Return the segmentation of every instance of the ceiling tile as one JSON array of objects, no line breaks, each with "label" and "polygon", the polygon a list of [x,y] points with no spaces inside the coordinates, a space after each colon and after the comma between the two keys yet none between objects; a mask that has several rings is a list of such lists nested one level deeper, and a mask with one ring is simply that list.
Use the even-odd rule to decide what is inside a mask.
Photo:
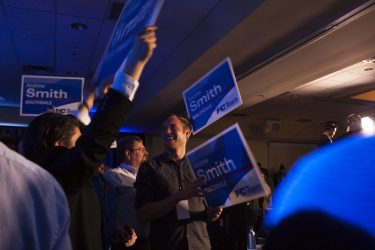
[{"label": "ceiling tile", "polygon": [[82,33],[75,35],[68,34],[64,33],[57,34],[57,36],[56,47],[61,48],[70,49],[70,54],[75,53],[92,53],[95,48],[95,43],[96,37],[93,37],[86,34]]},{"label": "ceiling tile", "polygon": [[7,8],[8,17],[8,21],[9,25],[14,27],[21,28],[28,28],[38,30],[46,30],[52,32],[54,31],[55,23],[55,19],[54,14],[48,12],[44,12],[17,8],[12,8]]},{"label": "ceiling tile", "polygon": [[42,11],[54,12],[55,8],[55,1],[47,0],[3,0],[4,4],[7,6],[17,7],[25,9],[39,10]]},{"label": "ceiling tile", "polygon": [[5,17],[4,14],[4,10],[1,4],[0,5],[0,24],[2,24],[6,23]]},{"label": "ceiling tile", "polygon": [[15,48],[12,39],[11,34],[9,31],[7,26],[0,24],[0,45],[1,43],[0,56],[4,59],[5,59],[4,56],[7,55],[15,57]]},{"label": "ceiling tile", "polygon": [[56,0],[57,4],[57,13],[62,14],[76,16],[92,18],[97,19],[103,19],[108,11],[110,1],[98,0]]},{"label": "ceiling tile", "polygon": [[72,55],[69,48],[64,48],[58,47],[56,53],[57,64],[56,67],[56,73],[59,75],[67,75],[67,72],[77,72],[79,77],[80,76],[87,76],[89,73],[89,67],[92,54],[90,53],[81,53],[76,55]]},{"label": "ceiling tile", "polygon": [[50,36],[50,33],[46,31],[39,31],[24,29],[13,28],[12,31],[14,38],[17,53],[20,59],[22,64],[29,64],[41,66],[47,66],[54,67],[54,41],[53,36]]}]

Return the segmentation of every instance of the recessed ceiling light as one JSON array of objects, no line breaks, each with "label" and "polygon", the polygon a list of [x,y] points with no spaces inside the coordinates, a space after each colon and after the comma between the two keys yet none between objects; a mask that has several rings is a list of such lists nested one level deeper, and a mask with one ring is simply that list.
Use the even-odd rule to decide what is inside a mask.
[{"label": "recessed ceiling light", "polygon": [[72,23],[71,26],[71,28],[77,30],[82,31],[87,29],[88,27],[86,24],[82,23]]}]

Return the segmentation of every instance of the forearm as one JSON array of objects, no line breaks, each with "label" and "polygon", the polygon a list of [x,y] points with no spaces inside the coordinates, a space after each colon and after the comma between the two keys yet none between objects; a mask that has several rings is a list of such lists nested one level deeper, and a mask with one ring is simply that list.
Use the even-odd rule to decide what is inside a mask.
[{"label": "forearm", "polygon": [[139,81],[140,78],[143,70],[146,64],[146,62],[130,58],[128,62],[126,64],[122,72],[128,75],[135,81]]},{"label": "forearm", "polygon": [[142,223],[146,223],[157,219],[167,214],[173,209],[176,207],[177,203],[181,200],[178,195],[179,194],[175,193],[167,198],[159,201],[149,203],[143,206],[137,210],[137,214],[139,219]]}]

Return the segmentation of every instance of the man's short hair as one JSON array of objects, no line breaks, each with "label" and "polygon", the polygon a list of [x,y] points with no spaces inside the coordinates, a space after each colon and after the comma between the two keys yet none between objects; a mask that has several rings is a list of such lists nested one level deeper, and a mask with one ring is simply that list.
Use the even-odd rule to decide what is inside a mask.
[{"label": "man's short hair", "polygon": [[325,124],[325,130],[329,130],[334,129],[336,128],[336,130],[338,126],[336,124],[332,122],[329,122]]},{"label": "man's short hair", "polygon": [[118,140],[117,145],[117,151],[116,149],[117,157],[117,163],[119,164],[124,161],[124,152],[127,150],[131,151],[133,149],[133,145],[136,141],[137,142],[143,143],[143,140],[138,136],[126,136]]},{"label": "man's short hair", "polygon": [[23,140],[24,156],[34,161],[38,162],[38,158],[40,158],[42,153],[46,150],[53,147],[57,141],[61,141],[64,144],[68,144],[72,137],[74,132],[74,128],[80,125],[77,119],[76,120],[73,116],[69,116],[58,113],[45,113],[37,117],[32,120],[27,129]]},{"label": "man's short hair", "polygon": [[352,113],[353,114],[348,115],[347,119],[348,121],[354,118],[362,119],[362,117],[360,115]]},{"label": "man's short hair", "polygon": [[191,131],[192,131],[192,126],[189,118],[187,118],[181,115],[174,114],[170,114],[165,120],[166,120],[174,116],[178,118],[181,122],[183,126],[183,127],[185,130],[188,129]]}]

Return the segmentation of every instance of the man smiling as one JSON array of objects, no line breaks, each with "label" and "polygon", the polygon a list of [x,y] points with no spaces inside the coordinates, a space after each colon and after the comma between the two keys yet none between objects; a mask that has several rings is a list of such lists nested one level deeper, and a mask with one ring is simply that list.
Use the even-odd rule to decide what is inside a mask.
[{"label": "man smiling", "polygon": [[191,127],[189,121],[181,116],[171,115],[164,121],[162,131],[162,141],[165,148],[165,152],[142,165],[138,173],[135,185],[136,189],[136,207],[138,215],[141,221],[151,223],[150,234],[150,239],[151,249],[155,250],[162,249],[177,249],[181,250],[194,249],[211,249],[210,243],[206,227],[206,221],[212,221],[218,219],[222,211],[220,208],[212,208],[208,207],[202,195],[202,191],[198,182],[193,177],[190,171],[187,159],[185,158],[186,146],[191,134]]}]

